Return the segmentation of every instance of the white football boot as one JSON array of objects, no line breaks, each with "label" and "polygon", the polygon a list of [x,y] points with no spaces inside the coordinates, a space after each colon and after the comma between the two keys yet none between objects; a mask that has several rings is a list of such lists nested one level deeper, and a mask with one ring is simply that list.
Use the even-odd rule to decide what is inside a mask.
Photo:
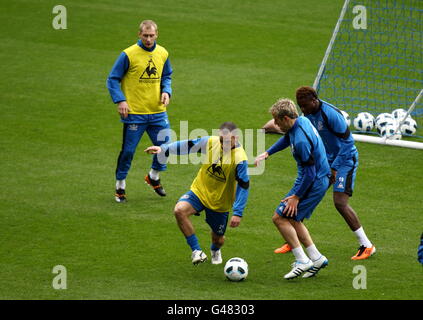
[{"label": "white football boot", "polygon": [[292,270],[283,277],[288,280],[293,279],[299,276],[313,267],[313,263],[312,260],[309,259],[308,261],[304,263],[297,261],[295,261],[292,265]]},{"label": "white football boot", "polygon": [[223,262],[221,252],[221,250],[211,250],[211,263],[217,265],[217,264],[221,264]]},{"label": "white football boot", "polygon": [[321,269],[325,268],[328,264],[328,259],[324,256],[322,255],[320,258],[315,261],[313,261],[313,267],[308,270],[303,276],[303,278],[309,278],[315,276],[319,271]]},{"label": "white football boot", "polygon": [[202,263],[207,260],[207,255],[201,250],[194,250],[191,257],[192,259],[192,263],[195,265]]}]

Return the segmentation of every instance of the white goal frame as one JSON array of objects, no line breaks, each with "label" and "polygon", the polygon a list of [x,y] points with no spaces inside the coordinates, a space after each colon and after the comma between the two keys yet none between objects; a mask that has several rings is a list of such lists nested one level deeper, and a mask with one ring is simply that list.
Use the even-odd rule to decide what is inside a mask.
[{"label": "white goal frame", "polygon": [[[402,140],[397,140],[391,139],[384,137],[376,137],[363,134],[353,134],[353,138],[357,141],[386,145],[402,147],[410,148],[419,149],[423,150],[423,143],[419,142]],[[339,17],[331,38],[313,85],[313,88],[317,91],[318,87],[334,44],[336,39],[342,22],[349,5],[350,0],[345,0],[344,4]],[[423,88],[413,102],[408,108],[407,112],[407,116],[398,124],[396,131],[398,131],[401,124],[405,121],[406,117],[411,114],[417,104],[423,95]]]}]

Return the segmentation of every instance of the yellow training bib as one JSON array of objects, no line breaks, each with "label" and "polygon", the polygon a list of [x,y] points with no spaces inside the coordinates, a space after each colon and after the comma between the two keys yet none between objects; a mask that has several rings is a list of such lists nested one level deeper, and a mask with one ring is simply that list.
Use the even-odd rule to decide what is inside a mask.
[{"label": "yellow training bib", "polygon": [[130,109],[129,114],[149,114],[158,113],[166,111],[166,107],[161,102],[161,77],[164,65],[168,57],[168,53],[166,49],[156,44],[155,49],[151,52],[145,50],[137,44],[135,44],[124,50],[129,60],[129,68],[121,82],[122,90],[127,100]]},{"label": "yellow training bib", "polygon": [[235,200],[236,186],[236,166],[241,162],[248,159],[244,149],[240,146],[234,148],[227,152],[223,152],[219,137],[213,136],[209,138],[207,145],[207,151],[205,156],[205,160],[191,186],[191,189],[206,207],[217,212],[226,212],[230,211]]}]

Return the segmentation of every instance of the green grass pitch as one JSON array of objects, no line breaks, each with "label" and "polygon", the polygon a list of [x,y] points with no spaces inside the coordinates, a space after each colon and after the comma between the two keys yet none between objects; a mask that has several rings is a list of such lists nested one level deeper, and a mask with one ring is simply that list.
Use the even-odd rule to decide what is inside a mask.
[{"label": "green grass pitch", "polygon": [[[264,175],[251,177],[251,193],[240,228],[228,228],[226,244],[222,250],[224,260],[237,256],[245,258],[250,265],[250,274],[244,283],[231,283],[223,276],[223,267],[206,263],[196,267],[191,266],[189,248],[176,225],[172,210],[177,198],[187,191],[198,169],[197,165],[172,164],[161,177],[168,194],[166,198],[159,198],[142,182],[151,160],[141,151],[150,143],[147,136],[143,137],[127,180],[128,204],[120,205],[113,201],[115,164],[121,142],[121,125],[105,85],[106,78],[119,52],[136,41],[139,21],[150,18],[157,21],[160,30],[159,43],[168,49],[174,70],[173,81],[174,94],[168,110],[172,127],[178,134],[180,121],[189,121],[190,129],[203,128],[209,132],[223,121],[233,120],[243,129],[261,127],[269,118],[268,107],[280,97],[293,98],[297,86],[312,84],[338,17],[343,1],[324,0],[320,1],[209,1],[61,1],[67,8],[67,30],[55,30],[52,26],[54,1],[19,0],[0,3],[0,29],[2,76],[0,80],[1,203],[0,208],[0,299],[337,299],[422,299],[422,266],[417,262],[416,254],[423,223],[422,180],[423,157],[421,151],[359,143],[360,161],[355,193],[351,200],[369,237],[377,247],[378,253],[368,261],[354,262],[349,259],[356,252],[357,240],[333,206],[330,191],[307,223],[316,245],[330,259],[329,266],[315,278],[286,281],[282,277],[290,268],[292,255],[276,255],[272,251],[283,242],[271,220],[272,213],[281,198],[290,188],[296,175],[295,163],[288,150],[278,154],[267,161]],[[67,290],[56,290],[51,286],[55,275],[51,271],[58,264],[67,268]],[[210,243],[209,230],[203,216],[193,218],[202,247],[208,250]],[[353,288],[353,267],[363,265],[367,271],[367,289]],[[279,136],[267,135],[266,148],[274,142]]]}]

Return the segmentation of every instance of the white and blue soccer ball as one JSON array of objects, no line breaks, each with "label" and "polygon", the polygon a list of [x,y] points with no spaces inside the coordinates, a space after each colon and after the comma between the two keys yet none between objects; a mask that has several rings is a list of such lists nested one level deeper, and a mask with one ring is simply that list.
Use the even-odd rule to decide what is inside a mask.
[{"label": "white and blue soccer ball", "polygon": [[400,109],[396,109],[391,113],[394,118],[397,122],[399,122],[404,119],[407,114],[407,111],[405,109],[399,108]]},{"label": "white and blue soccer ball", "polygon": [[385,137],[392,140],[397,140],[401,139],[402,136],[400,131],[399,129],[396,133],[397,125],[397,123],[395,122],[387,122],[385,125],[379,128],[379,126],[377,129],[378,133],[383,137]]},{"label": "white and blue soccer ball", "polygon": [[417,129],[417,124],[415,120],[410,117],[406,117],[408,118],[401,124],[400,129],[401,133],[405,135],[413,135],[416,133]]},{"label": "white and blue soccer ball", "polygon": [[382,113],[378,115],[375,120],[376,127],[378,130],[378,131],[389,123],[395,124],[397,123],[394,117],[389,113]]},{"label": "white and blue soccer ball", "polygon": [[244,280],[248,275],[248,266],[247,262],[243,259],[238,257],[234,257],[234,258],[229,259],[226,263],[224,267],[224,273],[227,279],[231,281],[235,281],[236,282]]},{"label": "white and blue soccer ball", "polygon": [[373,116],[373,115],[368,112],[360,112],[354,120],[353,122],[355,129],[362,132],[366,132],[370,131],[374,128],[375,124],[375,120]]},{"label": "white and blue soccer ball", "polygon": [[350,117],[348,113],[342,110],[340,110],[348,126],[350,126],[351,122]]}]

